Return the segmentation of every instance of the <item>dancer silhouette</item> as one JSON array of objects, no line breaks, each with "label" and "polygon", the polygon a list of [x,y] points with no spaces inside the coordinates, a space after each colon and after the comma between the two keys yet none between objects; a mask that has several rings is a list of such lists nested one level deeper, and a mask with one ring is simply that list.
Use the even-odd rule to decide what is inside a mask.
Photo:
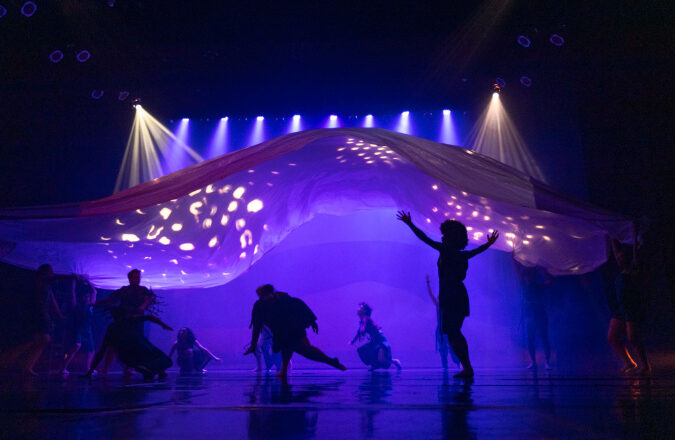
[{"label": "dancer silhouette", "polygon": [[360,319],[359,327],[355,336],[350,342],[352,345],[364,338],[368,338],[368,342],[357,349],[359,357],[365,364],[369,366],[371,371],[377,369],[388,369],[393,363],[398,370],[402,368],[399,359],[392,359],[392,350],[380,327],[375,324],[371,317],[372,309],[367,303],[360,303],[357,313]]},{"label": "dancer silhouette", "polygon": [[251,342],[244,354],[250,354],[255,352],[260,334],[264,325],[271,330],[273,337],[273,352],[281,352],[282,358],[282,367],[277,376],[284,378],[288,375],[288,365],[294,352],[314,361],[324,363],[341,370],[346,370],[345,366],[341,364],[337,358],[330,358],[319,349],[311,345],[306,334],[306,328],[311,327],[315,333],[318,333],[318,326],[316,322],[316,316],[302,300],[290,296],[286,293],[276,291],[272,285],[266,284],[255,290],[259,297],[254,305],[252,313],[252,337]]},{"label": "dancer silhouette", "polygon": [[425,243],[440,252],[438,261],[439,287],[439,305],[441,314],[442,330],[447,336],[453,350],[459,359],[463,369],[454,377],[473,377],[474,371],[469,358],[468,344],[461,330],[464,319],[470,314],[468,294],[463,282],[468,268],[468,260],[488,249],[498,238],[500,234],[496,230],[487,236],[487,242],[475,249],[468,251],[462,250],[468,245],[468,236],[466,228],[462,223],[454,220],[447,220],[441,224],[442,242],[432,240],[413,224],[409,212],[399,211],[396,218],[408,225],[416,236]]}]

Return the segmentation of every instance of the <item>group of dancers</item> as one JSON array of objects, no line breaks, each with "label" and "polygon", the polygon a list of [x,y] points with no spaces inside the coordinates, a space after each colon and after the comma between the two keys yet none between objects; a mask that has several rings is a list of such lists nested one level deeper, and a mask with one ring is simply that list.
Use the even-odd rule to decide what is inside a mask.
[{"label": "group of dancers", "polygon": [[[175,353],[182,374],[201,373],[208,362],[221,360],[200,343],[190,328],[181,328],[168,355],[151,343],[144,335],[144,322],[151,322],[167,330],[173,329],[151,312],[158,299],[154,293],[140,284],[141,271],[134,269],[128,273],[129,284],[101,300],[97,300],[95,288],[83,277],[73,278],[69,313],[73,316],[72,343],[64,353],[63,373],[67,374],[69,364],[78,351],[87,352],[88,378],[96,373],[98,365],[103,361],[102,373],[107,372],[115,356],[125,367],[126,375],[135,369],[147,380],[166,377],[166,369],[173,365],[171,358]],[[485,251],[497,241],[500,232],[492,231],[483,245],[467,251],[468,236],[466,227],[460,221],[448,220],[440,225],[441,241],[433,241],[413,223],[409,212],[399,211],[396,217],[408,226],[417,237],[439,253],[437,264],[439,282],[438,297],[433,292],[427,275],[427,291],[437,310],[436,343],[444,368],[448,368],[448,353],[462,368],[454,377],[469,378],[474,375],[467,341],[462,332],[463,323],[470,313],[469,298],[464,282],[471,259]],[[262,370],[261,357],[267,370],[275,366],[280,377],[287,377],[293,353],[340,370],[347,369],[336,357],[330,357],[309,342],[306,331],[309,327],[318,334],[317,317],[303,301],[277,290],[269,283],[256,289],[258,298],[253,307],[251,321],[251,340],[244,354],[256,354],[258,370]],[[608,298],[612,315],[609,332],[610,344],[625,363],[624,371],[648,375],[651,370],[638,330],[640,301],[636,283],[637,262],[635,257],[613,241],[614,254],[621,272],[617,280],[616,293]],[[38,267],[30,323],[32,337],[3,354],[2,363],[11,364],[22,358],[25,373],[35,375],[34,366],[49,342],[50,312],[62,318],[62,313],[48,284],[54,276],[51,266],[46,264]],[[548,340],[547,321],[541,292],[553,279],[541,268],[528,268],[516,264],[516,270],[521,281],[526,312],[528,345],[531,362],[528,368],[536,368],[535,334],[539,333],[544,344],[546,361],[544,366],[550,369],[550,345]],[[401,369],[400,361],[392,357],[391,347],[381,329],[372,319],[372,307],[362,302],[358,307],[359,327],[351,343],[367,340],[357,351],[361,360],[372,369],[395,367]],[[93,307],[105,307],[114,320],[107,328],[101,344],[95,354],[92,329]],[[638,364],[634,361],[621,339],[627,335],[628,344],[636,353]],[[82,287],[76,290],[77,280]]]}]

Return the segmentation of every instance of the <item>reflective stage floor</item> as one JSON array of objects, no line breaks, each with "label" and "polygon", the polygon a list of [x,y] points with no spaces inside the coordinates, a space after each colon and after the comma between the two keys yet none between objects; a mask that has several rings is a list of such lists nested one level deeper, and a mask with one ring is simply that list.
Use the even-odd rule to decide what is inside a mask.
[{"label": "reflective stage floor", "polygon": [[352,370],[344,373],[330,370],[295,371],[286,385],[275,377],[240,371],[213,371],[202,377],[178,377],[174,372],[167,381],[144,384],[138,375],[126,382],[120,374],[88,381],[74,376],[64,380],[53,377],[23,382],[17,379],[3,378],[0,400],[0,436],[13,439],[140,439],[285,438],[350,439],[354,438],[415,439],[474,438],[480,439],[568,438],[675,438],[675,377],[635,380],[605,377],[574,377],[553,373],[508,370],[479,372],[472,382],[457,380],[439,370],[409,370],[371,373],[364,370]]}]

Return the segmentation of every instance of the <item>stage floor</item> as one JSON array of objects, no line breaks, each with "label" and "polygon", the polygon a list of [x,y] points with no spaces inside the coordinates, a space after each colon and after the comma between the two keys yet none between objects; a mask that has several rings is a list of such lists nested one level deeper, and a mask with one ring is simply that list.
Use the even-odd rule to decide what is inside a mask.
[{"label": "stage floor", "polygon": [[69,439],[142,439],[285,438],[349,439],[353,438],[418,439],[473,438],[479,439],[570,438],[675,438],[675,377],[634,380],[596,376],[588,377],[565,376],[555,372],[535,374],[527,370],[479,371],[472,382],[457,380],[439,370],[409,370],[371,373],[364,370],[341,372],[329,370],[296,371],[285,385],[275,377],[240,371],[213,371],[202,377],[178,377],[174,372],[165,382],[143,383],[137,375],[127,382],[118,374],[86,380],[78,378],[40,378],[24,383],[16,379],[3,378],[0,399],[0,431],[2,438]]}]

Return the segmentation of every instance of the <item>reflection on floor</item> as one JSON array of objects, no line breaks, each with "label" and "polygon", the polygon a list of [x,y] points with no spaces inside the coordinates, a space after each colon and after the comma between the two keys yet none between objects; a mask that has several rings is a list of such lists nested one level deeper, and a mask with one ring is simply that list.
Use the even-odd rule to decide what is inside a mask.
[{"label": "reflection on floor", "polygon": [[2,438],[69,439],[120,439],[293,438],[341,439],[362,438],[410,439],[483,438],[675,438],[675,377],[636,380],[602,377],[563,377],[554,373],[511,371],[479,371],[473,382],[454,380],[450,374],[435,370],[404,370],[400,373],[354,370],[343,373],[325,370],[296,371],[286,384],[274,377],[238,371],[212,372],[200,377],[170,376],[166,382],[144,383],[137,376],[126,382],[120,375],[96,377],[90,381],[74,377],[65,380],[41,378],[26,382],[13,378],[3,378],[0,400],[0,434]]}]

